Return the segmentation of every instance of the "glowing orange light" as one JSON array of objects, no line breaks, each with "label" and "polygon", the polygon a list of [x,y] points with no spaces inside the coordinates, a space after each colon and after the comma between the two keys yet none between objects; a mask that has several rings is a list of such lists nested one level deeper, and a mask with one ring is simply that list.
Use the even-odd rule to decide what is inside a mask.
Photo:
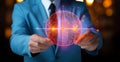
[{"label": "glowing orange light", "polygon": [[15,0],[18,2],[23,2],[25,0]]},{"label": "glowing orange light", "polygon": [[112,0],[104,0],[103,5],[105,8],[109,8],[112,4]]},{"label": "glowing orange light", "polygon": [[9,38],[11,34],[11,29],[10,28],[6,28],[5,30],[5,34],[6,38]]},{"label": "glowing orange light", "polygon": [[90,6],[94,3],[94,0],[86,0],[87,5]]},{"label": "glowing orange light", "polygon": [[63,27],[61,29],[63,32],[65,28]]},{"label": "glowing orange light", "polygon": [[78,27],[76,26],[75,25],[72,29],[73,31],[77,31]]},{"label": "glowing orange light", "polygon": [[54,27],[55,26],[51,27],[51,31],[55,31],[57,29]]}]

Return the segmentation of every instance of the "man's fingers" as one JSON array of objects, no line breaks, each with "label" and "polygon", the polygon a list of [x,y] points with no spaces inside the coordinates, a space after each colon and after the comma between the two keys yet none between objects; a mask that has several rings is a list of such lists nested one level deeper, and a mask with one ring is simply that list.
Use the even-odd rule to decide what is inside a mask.
[{"label": "man's fingers", "polygon": [[44,51],[48,49],[52,44],[48,38],[45,38],[39,35],[35,34],[33,34],[30,39],[29,46],[30,51],[33,53],[43,52]]},{"label": "man's fingers", "polygon": [[37,48],[38,47],[38,43],[31,40],[29,44],[30,47],[36,47]]},{"label": "man's fingers", "polygon": [[32,35],[31,41],[32,40],[36,42],[39,43],[40,46],[41,44],[44,45],[51,45],[52,41],[51,43],[50,40],[47,38],[43,38],[42,36],[36,34]]},{"label": "man's fingers", "polygon": [[86,35],[84,39],[81,41],[87,42],[89,42],[97,37],[96,36],[94,33],[90,32],[89,31],[88,35]]},{"label": "man's fingers", "polygon": [[42,39],[44,40],[38,41],[39,45],[49,46],[52,45],[51,41],[47,38]]},{"label": "man's fingers", "polygon": [[31,36],[31,40],[37,42],[41,39],[39,38],[42,38],[40,35],[36,34],[35,34]]},{"label": "man's fingers", "polygon": [[80,37],[76,40],[75,44],[76,44],[83,40],[90,32],[90,30],[86,31],[83,35],[79,36]]},{"label": "man's fingers", "polygon": [[92,32],[89,30],[87,31],[82,35],[80,36],[78,40],[77,40],[75,44],[77,44],[81,45],[86,46],[91,43],[90,41],[95,39],[96,37],[96,35]]},{"label": "man's fingers", "polygon": [[34,48],[30,48],[30,51],[33,53],[37,53],[42,52],[46,50],[46,48],[38,48],[32,47]]}]

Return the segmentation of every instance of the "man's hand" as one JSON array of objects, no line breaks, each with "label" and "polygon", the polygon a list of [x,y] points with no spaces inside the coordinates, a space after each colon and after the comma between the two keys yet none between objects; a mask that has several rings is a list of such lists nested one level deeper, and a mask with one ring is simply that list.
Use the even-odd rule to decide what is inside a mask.
[{"label": "man's hand", "polygon": [[77,42],[74,43],[78,45],[83,49],[87,49],[86,50],[92,51],[96,49],[98,45],[98,38],[96,34],[89,30],[87,31],[82,35],[81,35],[77,41]]},{"label": "man's hand", "polygon": [[52,44],[52,42],[49,42],[51,41],[47,38],[43,38],[42,36],[35,34],[34,34],[30,37],[29,48],[31,53],[39,53],[44,51],[48,49]]}]

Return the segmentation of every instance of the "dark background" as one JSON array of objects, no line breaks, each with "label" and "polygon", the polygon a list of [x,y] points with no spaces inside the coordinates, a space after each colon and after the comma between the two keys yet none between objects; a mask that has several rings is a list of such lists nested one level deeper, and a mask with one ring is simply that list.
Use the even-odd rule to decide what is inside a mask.
[{"label": "dark background", "polygon": [[[112,0],[112,4],[110,8],[112,8],[113,12],[113,14],[109,16],[108,16],[103,12],[107,9],[105,7],[104,9],[102,3],[97,3],[97,1],[99,1],[103,2],[105,0],[95,0],[95,1],[93,5],[94,6],[88,6],[88,8],[92,17],[93,21],[94,24],[96,28],[100,29],[101,32],[103,36],[103,46],[99,53],[100,54],[96,56],[92,56],[87,54],[83,51],[82,56],[83,54],[83,62],[109,62],[107,61],[116,62],[120,62],[120,45],[119,47],[120,43],[120,32],[119,34],[120,30],[119,26],[120,24],[120,0]],[[15,54],[11,51],[9,43],[9,39],[11,32],[11,27],[10,27],[12,22],[11,17],[12,12],[13,8],[13,6],[16,2],[16,0],[0,0],[0,55],[1,59],[0,57],[0,62],[23,62],[23,57],[21,56],[19,56]],[[97,5],[97,9],[96,7]],[[95,12],[95,16],[94,14]]]}]

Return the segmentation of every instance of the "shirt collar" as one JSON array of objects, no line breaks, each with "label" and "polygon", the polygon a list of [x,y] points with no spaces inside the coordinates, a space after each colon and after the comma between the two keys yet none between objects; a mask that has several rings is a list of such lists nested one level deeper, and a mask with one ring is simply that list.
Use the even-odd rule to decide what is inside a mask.
[{"label": "shirt collar", "polygon": [[[49,14],[48,10],[51,3],[51,1],[49,0],[41,0],[42,3],[45,9],[48,16],[49,16]],[[53,3],[55,2],[54,0]]]},{"label": "shirt collar", "polygon": [[[43,4],[46,10],[48,10],[49,7],[51,3],[51,1],[49,0],[45,1],[47,0],[42,0],[42,4]],[[54,3],[54,2],[53,1],[53,3]]]}]

